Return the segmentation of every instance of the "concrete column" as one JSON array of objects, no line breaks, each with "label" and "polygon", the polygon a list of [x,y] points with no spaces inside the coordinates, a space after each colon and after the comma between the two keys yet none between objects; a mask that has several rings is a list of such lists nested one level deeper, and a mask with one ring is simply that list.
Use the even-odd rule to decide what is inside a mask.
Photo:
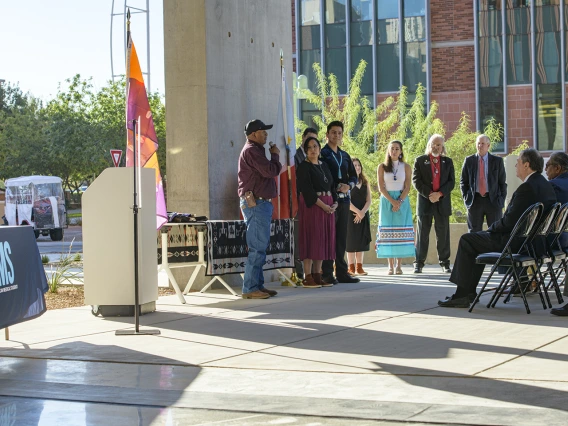
[{"label": "concrete column", "polygon": [[283,49],[289,80],[289,89],[292,90],[292,26],[291,3],[279,0],[164,0],[165,80],[166,94],[168,210],[208,215],[212,219],[239,219],[237,191],[237,158],[245,141],[244,124],[251,119],[258,118],[267,123],[275,123],[279,96],[280,67],[279,52]]},{"label": "concrete column", "polygon": [[[267,123],[276,124],[280,87],[280,49],[283,49],[288,79],[288,89],[292,91],[292,14],[290,0],[164,0],[164,42],[167,139],[167,210],[205,215],[214,220],[240,219],[237,189],[237,160],[245,141],[244,126],[247,121],[258,118]],[[187,279],[185,269],[175,271],[180,283]],[[276,136],[269,133],[269,141]]]}]

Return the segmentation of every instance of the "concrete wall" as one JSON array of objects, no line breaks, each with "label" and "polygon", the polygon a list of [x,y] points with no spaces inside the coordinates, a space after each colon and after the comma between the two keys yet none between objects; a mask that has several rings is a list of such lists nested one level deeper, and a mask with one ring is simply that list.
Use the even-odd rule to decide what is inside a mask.
[{"label": "concrete wall", "polygon": [[280,85],[280,48],[284,51],[285,65],[288,69],[289,87],[292,88],[292,27],[290,3],[277,0],[165,0],[164,5],[165,79],[166,93],[166,114],[168,145],[167,155],[168,169],[167,177],[169,210],[204,214],[213,219],[237,219],[239,215],[237,195],[237,158],[245,141],[244,124],[255,117],[267,123],[275,123]]},{"label": "concrete wall", "polygon": [[[207,215],[211,219],[239,219],[237,187],[237,159],[245,141],[244,124],[255,117],[275,125],[280,89],[280,49],[283,50],[288,79],[288,87],[292,89],[292,23],[290,2],[279,0],[165,0],[163,4],[164,14],[164,43],[167,138],[167,210]],[[174,272],[180,283],[187,280],[188,271],[181,269]],[[205,280],[202,276],[196,283],[196,288],[200,288]]]}]

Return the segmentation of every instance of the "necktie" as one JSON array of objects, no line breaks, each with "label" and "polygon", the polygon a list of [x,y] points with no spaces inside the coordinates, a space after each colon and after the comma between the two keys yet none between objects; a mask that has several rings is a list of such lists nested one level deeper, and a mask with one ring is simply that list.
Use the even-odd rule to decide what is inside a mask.
[{"label": "necktie", "polygon": [[487,192],[487,186],[485,176],[485,170],[484,161],[482,157],[479,158],[478,173],[478,191],[483,197]]}]

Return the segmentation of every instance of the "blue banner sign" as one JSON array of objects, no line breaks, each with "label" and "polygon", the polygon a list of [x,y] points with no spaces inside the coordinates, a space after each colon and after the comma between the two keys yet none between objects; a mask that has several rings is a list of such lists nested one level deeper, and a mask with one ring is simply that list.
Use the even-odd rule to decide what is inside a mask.
[{"label": "blue banner sign", "polygon": [[32,226],[0,226],[0,329],[38,317],[46,311],[46,307],[44,295],[48,288],[46,277]]}]

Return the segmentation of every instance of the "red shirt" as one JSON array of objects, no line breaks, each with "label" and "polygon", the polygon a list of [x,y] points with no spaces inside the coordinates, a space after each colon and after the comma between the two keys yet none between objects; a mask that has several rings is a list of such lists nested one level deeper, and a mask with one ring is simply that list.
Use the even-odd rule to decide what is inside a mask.
[{"label": "red shirt", "polygon": [[266,159],[264,146],[249,140],[247,140],[239,156],[238,169],[238,196],[243,197],[246,191],[252,191],[255,197],[261,197],[267,199],[277,197],[277,192],[276,183],[274,178],[279,176],[282,167],[280,163],[278,154],[271,154],[271,160]]},{"label": "red shirt", "polygon": [[[440,188],[440,184],[441,164],[441,156],[435,157],[431,155],[429,156],[430,160],[432,176],[432,192],[438,192]],[[434,163],[434,159],[436,159],[438,163]],[[438,173],[435,173],[437,169]]]}]

